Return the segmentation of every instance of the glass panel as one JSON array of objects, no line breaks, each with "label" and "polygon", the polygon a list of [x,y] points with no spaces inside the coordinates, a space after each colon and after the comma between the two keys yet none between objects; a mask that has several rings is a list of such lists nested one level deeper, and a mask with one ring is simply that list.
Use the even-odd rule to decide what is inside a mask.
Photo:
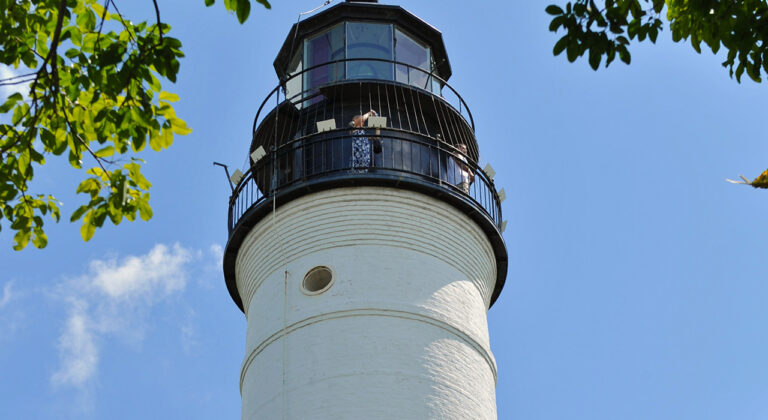
[{"label": "glass panel", "polygon": [[425,89],[430,90],[428,73],[430,70],[430,50],[407,35],[399,30],[396,30],[395,47],[395,55],[396,61],[408,64],[419,68],[425,70],[424,72],[406,66],[398,65],[396,71],[396,80],[400,82],[405,83]]},{"label": "glass panel", "polygon": [[[386,24],[379,24],[347,22],[347,58],[372,58],[393,60],[393,42],[392,25]],[[347,71],[347,77],[351,79],[356,78],[393,80],[393,64],[385,62],[360,60],[348,62]]]},{"label": "glass panel", "polygon": [[[306,41],[305,52],[305,68],[308,68],[332,61],[344,59],[344,28],[342,23],[321,34],[311,38]],[[344,69],[343,62],[325,66],[321,66],[306,73],[305,82],[305,89],[309,90],[324,84],[340,80],[344,78]]]},{"label": "glass panel", "polygon": [[432,78],[431,77],[432,85],[432,91],[434,94],[442,96],[442,88],[441,84],[438,79]]},{"label": "glass panel", "polygon": [[[290,99],[301,92],[302,86],[302,76],[298,76],[291,78],[289,77],[301,72],[303,68],[302,64],[302,51],[298,51],[295,55],[288,67],[288,75],[289,79],[286,84],[286,98]],[[292,101],[296,104],[300,105],[300,98],[296,98]]]}]

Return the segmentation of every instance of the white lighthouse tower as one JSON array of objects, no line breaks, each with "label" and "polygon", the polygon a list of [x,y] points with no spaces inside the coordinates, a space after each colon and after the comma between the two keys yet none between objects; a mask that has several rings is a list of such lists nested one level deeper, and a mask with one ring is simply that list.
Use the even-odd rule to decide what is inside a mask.
[{"label": "white lighthouse tower", "polygon": [[224,259],[225,280],[231,296],[248,320],[246,347],[240,378],[243,419],[495,419],[497,367],[489,345],[486,313],[501,292],[507,269],[507,253],[501,233],[501,203],[491,177],[477,166],[479,152],[472,116],[460,95],[447,84],[451,69],[440,32],[400,7],[369,1],[346,1],[293,25],[274,63],[280,82],[257,112],[250,151],[251,165],[233,192],[229,210],[229,236]]}]

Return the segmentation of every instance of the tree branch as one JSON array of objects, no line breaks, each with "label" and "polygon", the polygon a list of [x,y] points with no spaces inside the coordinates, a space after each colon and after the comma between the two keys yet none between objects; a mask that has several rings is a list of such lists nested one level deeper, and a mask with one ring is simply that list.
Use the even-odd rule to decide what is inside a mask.
[{"label": "tree branch", "polygon": [[110,2],[115,9],[116,12],[124,28],[128,31],[130,39],[134,44],[135,45],[136,44],[136,40],[134,35],[129,26],[125,21],[122,15],[114,1],[110,0]]},{"label": "tree branch", "polygon": [[105,0],[103,8],[104,8],[97,33],[97,38],[95,43],[96,47],[100,49],[100,45],[99,43],[101,34],[106,17],[109,5],[111,2],[111,0]]},{"label": "tree branch", "polygon": [[156,16],[158,33],[159,35],[159,43],[162,43],[163,39],[163,33],[161,25],[161,21],[159,8],[156,0],[153,0]]},{"label": "tree branch", "polygon": [[97,156],[89,146],[87,142],[80,136],[76,129],[73,125],[70,120],[65,106],[63,106],[63,112],[66,123],[75,138],[77,138],[89,153],[96,161],[104,172],[105,174],[109,173],[102,163],[102,159]]},{"label": "tree branch", "polygon": [[[36,76],[37,72],[32,72],[30,73],[16,76],[0,79],[0,85],[7,83],[15,79],[17,79],[29,77]],[[12,84],[19,83],[24,83],[22,82],[15,82]]]}]

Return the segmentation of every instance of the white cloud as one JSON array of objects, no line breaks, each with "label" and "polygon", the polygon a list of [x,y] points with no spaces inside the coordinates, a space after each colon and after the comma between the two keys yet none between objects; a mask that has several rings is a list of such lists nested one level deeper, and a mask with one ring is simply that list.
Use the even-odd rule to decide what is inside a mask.
[{"label": "white cloud", "polygon": [[224,251],[222,246],[218,244],[212,244],[209,249],[210,254],[214,257],[215,260],[219,261],[219,265],[221,265],[221,261],[223,260]]},{"label": "white cloud", "polygon": [[4,285],[2,293],[2,297],[0,297],[0,309],[1,309],[7,305],[11,300],[14,296],[12,289],[13,282],[9,281]]},{"label": "white cloud", "polygon": [[13,281],[7,281],[0,292],[0,343],[5,342],[10,342],[17,331],[22,330],[26,322],[26,316],[25,309],[26,305],[20,305],[19,302],[23,297],[25,293],[15,290]]},{"label": "white cloud", "polygon": [[97,260],[91,262],[92,282],[97,289],[114,299],[132,299],[140,296],[148,298],[167,295],[184,289],[186,283],[184,267],[191,259],[191,253],[176,243],[171,251],[164,245],[158,244],[148,254],[138,257],[134,256],[128,257],[119,262],[115,259],[104,261]]},{"label": "white cloud", "polygon": [[67,384],[82,386],[93,377],[96,371],[99,358],[99,352],[95,342],[95,333],[92,322],[87,314],[87,309],[84,302],[76,302],[67,322],[65,329],[59,340],[60,356],[62,366],[51,378],[55,385]]},{"label": "white cloud", "polygon": [[[20,93],[26,96],[29,92],[30,82],[7,85],[0,86],[0,102],[6,102],[4,100],[14,93]],[[27,70],[23,71],[18,70],[4,64],[0,64],[0,80],[8,79],[27,74],[31,71]],[[24,79],[15,79],[18,80],[26,80]]]},{"label": "white cloud", "polygon": [[60,366],[50,379],[54,385],[71,385],[82,389],[97,376],[100,356],[99,343],[104,336],[113,336],[138,343],[144,338],[145,318],[152,308],[164,299],[185,289],[187,282],[186,272],[195,254],[177,244],[171,248],[158,243],[145,255],[91,261],[89,265],[89,273],[60,286],[58,295],[69,303],[70,312],[58,342]]},{"label": "white cloud", "polygon": [[192,354],[196,349],[199,345],[196,328],[192,322],[187,322],[181,327],[180,334],[180,340],[183,350],[185,354]]},{"label": "white cloud", "polygon": [[200,252],[198,257],[205,258],[206,263],[201,267],[203,271],[202,275],[197,280],[197,285],[207,289],[212,289],[216,287],[220,287],[222,278],[224,249],[220,244],[213,243],[209,246],[207,252]]}]

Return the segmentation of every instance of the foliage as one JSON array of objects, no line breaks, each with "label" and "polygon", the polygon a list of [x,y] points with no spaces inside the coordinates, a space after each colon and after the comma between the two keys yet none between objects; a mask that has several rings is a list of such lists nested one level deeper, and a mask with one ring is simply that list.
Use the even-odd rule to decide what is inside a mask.
[{"label": "foliage", "polygon": [[29,84],[29,95],[13,94],[1,104],[0,145],[0,219],[5,218],[15,232],[14,249],[21,250],[31,241],[38,248],[46,247],[47,239],[43,229],[44,217],[60,220],[59,202],[51,195],[30,192],[35,173],[43,168],[48,157],[65,157],[73,168],[82,169],[85,161],[94,162],[76,191],[87,196],[87,202],[76,209],[70,217],[71,222],[82,219],[81,235],[88,241],[107,218],[117,226],[122,220],[149,219],[152,215],[149,199],[150,182],[141,174],[142,161],[136,155],[148,146],[157,151],[170,147],[175,134],[185,135],[191,131],[183,120],[177,117],[171,104],[178,97],[161,89],[160,77],[175,82],[179,67],[181,42],[167,35],[171,26],[161,22],[158,8],[156,24],[133,23],[119,13],[115,1],[107,0],[103,5],[94,0],[0,0],[0,63],[22,69],[34,69],[26,74],[1,80],[0,85]]},{"label": "foliage", "polygon": [[606,68],[618,54],[621,60],[629,64],[631,57],[628,48],[631,40],[643,41],[647,39],[654,43],[663,27],[662,12],[666,5],[666,18],[674,41],[689,40],[693,48],[700,53],[702,41],[716,54],[723,46],[727,51],[726,60],[722,63],[739,82],[745,72],[753,81],[760,82],[762,72],[768,73],[768,3],[764,0],[601,0],[577,0],[567,3],[565,9],[553,4],[545,9],[553,17],[549,29],[555,32],[562,28],[566,32],[556,43],[553,51],[556,56],[565,51],[568,59],[571,63],[588,52],[590,66],[597,70],[604,55]]},{"label": "foliage", "polygon": [[768,170],[766,170],[760,175],[748,184],[756,188],[768,189]]},{"label": "foliage", "polygon": [[[171,104],[179,96],[162,90],[161,78],[175,83],[183,55],[180,40],[168,36],[171,26],[161,21],[157,0],[152,0],[155,12],[155,23],[133,23],[120,13],[116,0],[23,0],[0,0],[0,63],[19,69],[31,69],[25,74],[0,80],[0,86],[29,85],[28,95],[16,93],[0,102],[0,231],[6,223],[15,231],[14,250],[24,249],[30,241],[39,249],[48,245],[44,227],[44,216],[58,222],[61,216],[58,200],[51,194],[30,193],[35,173],[44,167],[47,157],[66,157],[72,167],[83,170],[84,159],[96,165],[86,171],[87,176],[77,187],[76,192],[88,196],[88,201],[76,209],[69,219],[73,222],[82,219],[81,235],[86,242],[107,219],[117,226],[123,220],[149,220],[152,216],[149,191],[151,184],[141,173],[142,159],[137,155],[148,146],[156,152],[168,148],[176,135],[185,135],[191,132],[184,121],[177,117]],[[268,0],[223,0],[225,8],[235,13],[241,24],[248,18],[252,1],[271,9]],[[213,5],[216,0],[204,0],[207,7]]]},{"label": "foliage", "polygon": [[[239,22],[242,24],[246,21],[250,13],[251,7],[251,0],[224,0],[223,2],[226,10],[235,12]],[[264,6],[265,8],[270,9],[271,5],[268,0],[253,0],[256,2]],[[204,0],[206,6],[211,6],[215,4],[215,0]]]},{"label": "foliage", "polygon": [[[761,82],[763,73],[768,73],[768,2],[764,0],[576,0],[567,2],[564,9],[557,5],[550,5],[544,10],[553,16],[549,28],[553,33],[562,29],[566,32],[554,45],[553,52],[556,57],[565,51],[567,59],[571,62],[587,54],[589,64],[594,70],[598,69],[604,56],[605,67],[609,66],[617,56],[627,65],[632,58],[628,48],[632,41],[641,42],[648,39],[654,44],[663,26],[662,13],[666,6],[666,18],[674,42],[690,40],[691,46],[700,54],[702,41],[715,54],[723,47],[727,52],[726,59],[722,64],[740,84],[744,72],[755,82]],[[748,184],[758,188],[768,188],[768,170]]]}]

